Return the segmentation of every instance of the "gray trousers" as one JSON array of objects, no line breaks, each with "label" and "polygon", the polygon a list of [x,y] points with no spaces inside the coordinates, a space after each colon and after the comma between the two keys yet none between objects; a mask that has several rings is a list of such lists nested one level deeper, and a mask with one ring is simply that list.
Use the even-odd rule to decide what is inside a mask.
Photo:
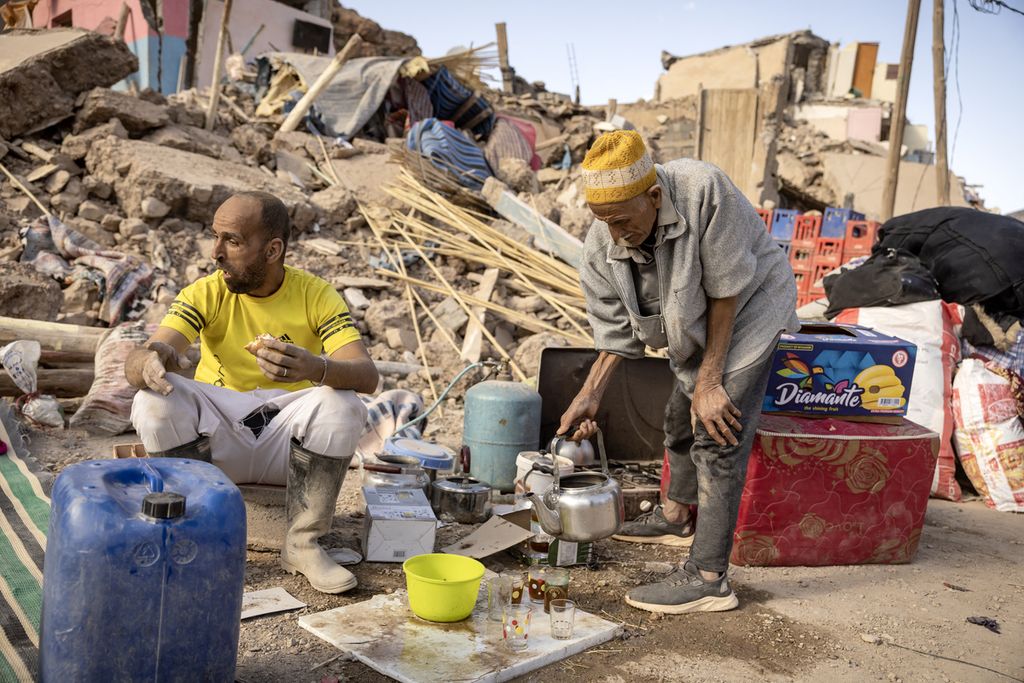
[{"label": "gray trousers", "polygon": [[767,353],[759,362],[724,376],[723,385],[732,402],[743,413],[739,420],[743,428],[738,435],[739,445],[720,446],[710,436],[700,421],[696,421],[696,434],[691,424],[692,392],[677,380],[666,408],[664,425],[670,470],[668,498],[678,503],[698,506],[698,523],[689,556],[701,570],[724,573],[728,567],[741,496],[745,482],[748,461],[754,440],[773,357],[773,353]]}]

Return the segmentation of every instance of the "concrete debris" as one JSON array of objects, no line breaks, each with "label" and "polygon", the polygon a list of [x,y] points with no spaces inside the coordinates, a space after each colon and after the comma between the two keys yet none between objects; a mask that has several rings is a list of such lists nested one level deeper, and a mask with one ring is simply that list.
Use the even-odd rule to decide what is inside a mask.
[{"label": "concrete debris", "polygon": [[146,135],[143,140],[155,144],[236,163],[243,163],[243,157],[230,139],[196,126],[174,124],[160,128]]},{"label": "concrete debris", "polygon": [[170,206],[155,197],[147,197],[142,200],[141,205],[142,215],[147,218],[161,218],[167,215],[170,211]]},{"label": "concrete debris", "polygon": [[72,115],[78,94],[93,88],[110,86],[138,70],[138,60],[124,43],[91,31],[76,29],[56,29],[41,33],[31,30],[15,30],[2,35],[5,58],[0,67],[0,138],[10,139],[50,126]]},{"label": "concrete debris", "polygon": [[97,140],[112,136],[122,139],[128,138],[128,131],[119,119],[113,118],[106,123],[84,131],[80,134],[66,136],[62,144],[61,151],[73,160],[78,161],[84,159],[90,146]]},{"label": "concrete debris", "polygon": [[560,348],[570,345],[564,337],[549,333],[539,333],[527,337],[521,341],[513,356],[515,361],[529,377],[538,374],[543,350],[550,347]]},{"label": "concrete debris", "polygon": [[61,287],[54,279],[42,275],[31,265],[18,263],[0,262],[0,316],[50,321],[56,320],[57,316],[61,309],[63,298]]},{"label": "concrete debris", "polygon": [[344,225],[356,207],[356,200],[352,193],[345,187],[336,185],[315,193],[310,198],[311,203],[320,210],[323,220],[321,227],[335,225]]},{"label": "concrete debris", "polygon": [[76,119],[74,131],[77,133],[114,118],[122,123],[130,135],[141,135],[150,130],[167,125],[170,121],[166,106],[154,104],[146,100],[128,94],[97,87],[84,95]]}]

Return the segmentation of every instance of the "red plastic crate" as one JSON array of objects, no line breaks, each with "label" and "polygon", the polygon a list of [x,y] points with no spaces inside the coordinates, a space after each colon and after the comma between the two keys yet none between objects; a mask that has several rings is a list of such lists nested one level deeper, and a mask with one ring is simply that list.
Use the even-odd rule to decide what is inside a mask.
[{"label": "red plastic crate", "polygon": [[765,223],[766,229],[770,231],[772,223],[772,210],[758,208],[756,210],[759,215],[764,223]]},{"label": "red plastic crate", "polygon": [[807,291],[820,297],[825,295],[825,291],[823,285],[819,286],[815,286],[831,271],[835,269],[831,266],[827,265],[815,265],[809,283],[810,281]]},{"label": "red plastic crate", "polygon": [[808,292],[811,285],[812,272],[803,271],[794,271],[794,275],[798,293],[798,295]]},{"label": "red plastic crate", "polygon": [[859,256],[870,254],[873,245],[877,239],[880,223],[875,221],[852,220],[847,222],[846,237],[844,245],[844,261]]},{"label": "red plastic crate", "polygon": [[814,248],[798,247],[792,244],[790,252],[790,263],[794,272],[800,272],[811,273],[813,269]]},{"label": "red plastic crate", "polygon": [[818,238],[813,261],[814,266],[822,265],[823,266],[837,267],[843,263],[843,250],[844,240],[835,238]]},{"label": "red plastic crate", "polygon": [[793,246],[798,247],[815,248],[820,235],[822,217],[819,215],[811,215],[803,214],[796,218],[792,240]]},{"label": "red plastic crate", "polygon": [[811,293],[798,293],[797,300],[797,308],[800,308],[819,299],[820,297],[819,295]]}]

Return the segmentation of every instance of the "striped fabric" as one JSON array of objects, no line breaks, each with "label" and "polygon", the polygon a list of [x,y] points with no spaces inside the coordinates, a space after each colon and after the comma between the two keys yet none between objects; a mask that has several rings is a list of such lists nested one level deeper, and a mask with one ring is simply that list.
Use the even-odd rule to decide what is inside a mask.
[{"label": "striped fabric", "polygon": [[518,158],[530,165],[534,155],[533,150],[521,132],[514,124],[504,117],[499,116],[484,148],[485,158],[492,169],[497,169],[500,160],[508,158]]},{"label": "striped fabric", "polygon": [[477,136],[485,138],[490,134],[495,122],[495,116],[488,102],[471,91],[450,74],[447,68],[442,65],[437,72],[423,80],[433,106],[435,116],[440,119],[452,121],[461,128],[468,128]]},{"label": "striped fabric", "polygon": [[405,107],[408,111],[409,123],[413,124],[433,116],[434,112],[429,93],[422,83],[412,78],[400,77],[399,83],[404,99]]},{"label": "striped fabric", "polygon": [[37,478],[30,470],[26,462],[7,447],[10,442],[4,426],[0,423],[0,475],[0,584],[0,681],[33,681],[39,679],[39,651],[42,596],[43,564],[49,518],[50,502]]},{"label": "striped fabric", "polygon": [[480,190],[486,180],[492,173],[481,150],[461,132],[443,124],[434,117],[416,124],[411,128],[407,138],[408,148],[429,159],[434,166],[453,175],[459,183],[473,190]]}]

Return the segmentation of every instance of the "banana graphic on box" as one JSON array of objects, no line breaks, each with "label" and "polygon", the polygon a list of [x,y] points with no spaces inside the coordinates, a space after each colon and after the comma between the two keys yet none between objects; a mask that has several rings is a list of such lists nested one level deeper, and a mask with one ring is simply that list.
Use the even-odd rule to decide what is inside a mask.
[{"label": "banana graphic on box", "polygon": [[[869,410],[889,410],[903,408],[908,401],[904,397],[905,389],[894,370],[889,365],[875,365],[860,372],[855,379],[855,383],[865,390],[861,397],[863,407]],[[878,403],[884,401],[882,405]]]}]

